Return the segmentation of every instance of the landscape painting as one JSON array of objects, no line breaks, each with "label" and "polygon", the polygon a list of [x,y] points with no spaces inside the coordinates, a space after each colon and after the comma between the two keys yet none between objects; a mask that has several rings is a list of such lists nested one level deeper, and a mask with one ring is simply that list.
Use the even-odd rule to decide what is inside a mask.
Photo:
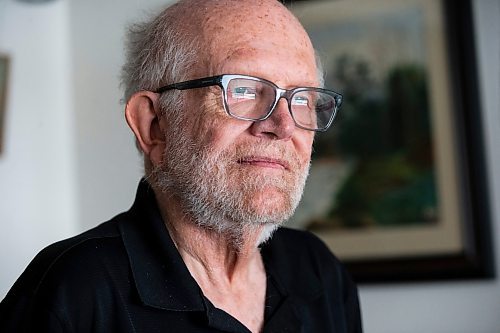
[{"label": "landscape painting", "polygon": [[454,123],[445,24],[442,2],[425,0],[351,0],[323,1],[292,2],[292,9],[304,24],[322,61],[323,68],[326,75],[325,86],[343,95],[343,104],[333,125],[327,132],[316,134],[311,169],[303,200],[289,226],[316,232],[343,260],[392,259],[434,255],[461,251],[463,244],[457,153],[455,140],[456,130]]}]

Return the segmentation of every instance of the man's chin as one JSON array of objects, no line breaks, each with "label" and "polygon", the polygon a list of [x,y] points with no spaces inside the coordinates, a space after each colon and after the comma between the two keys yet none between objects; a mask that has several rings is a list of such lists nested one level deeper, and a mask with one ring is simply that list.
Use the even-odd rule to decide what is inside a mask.
[{"label": "man's chin", "polygon": [[247,211],[251,212],[247,215],[254,221],[247,221],[254,224],[265,225],[276,225],[278,226],[282,224],[292,216],[294,209],[288,205],[284,207],[283,205],[276,205],[264,204],[264,205],[249,207]]}]

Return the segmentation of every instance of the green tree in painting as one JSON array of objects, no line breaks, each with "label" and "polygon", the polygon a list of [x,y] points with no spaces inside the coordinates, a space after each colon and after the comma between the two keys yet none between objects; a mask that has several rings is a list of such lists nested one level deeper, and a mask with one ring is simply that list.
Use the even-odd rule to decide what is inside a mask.
[{"label": "green tree in painting", "polygon": [[435,221],[437,212],[436,188],[433,170],[433,157],[425,72],[421,66],[412,64],[402,64],[391,69],[381,84],[371,79],[368,65],[364,62],[349,60],[349,56],[337,59],[335,76],[341,88],[345,100],[334,136],[319,139],[316,144],[316,148],[318,156],[339,155],[352,163],[353,169],[333,199],[334,205],[327,220],[332,224],[347,227],[358,227],[376,225],[405,225]]}]

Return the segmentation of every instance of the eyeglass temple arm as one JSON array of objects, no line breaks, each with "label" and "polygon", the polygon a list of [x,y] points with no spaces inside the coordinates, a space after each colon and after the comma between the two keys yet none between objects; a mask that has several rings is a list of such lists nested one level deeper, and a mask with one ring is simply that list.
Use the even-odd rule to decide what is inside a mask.
[{"label": "eyeglass temple arm", "polygon": [[166,91],[174,89],[181,90],[206,87],[216,85],[220,85],[222,76],[218,75],[220,76],[216,76],[205,78],[192,80],[176,83],[169,85],[161,87],[155,93],[162,93]]}]

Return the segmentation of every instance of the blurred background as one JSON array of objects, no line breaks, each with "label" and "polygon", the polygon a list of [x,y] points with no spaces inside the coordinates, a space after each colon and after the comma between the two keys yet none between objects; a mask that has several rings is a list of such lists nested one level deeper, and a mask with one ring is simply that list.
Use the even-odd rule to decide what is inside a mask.
[{"label": "blurred background", "polygon": [[[0,57],[8,57],[7,84],[4,113],[0,117],[0,296],[2,298],[36,253],[48,244],[71,236],[110,218],[131,205],[142,170],[142,163],[135,149],[133,138],[124,120],[118,77],[123,58],[123,38],[126,25],[147,16],[169,2],[164,0],[103,0],[71,1],[67,0],[39,1],[0,0]],[[500,333],[500,282],[497,278],[492,280],[361,285],[360,293],[365,331],[369,333],[412,332],[453,333]],[[495,263],[500,268],[500,177],[500,136],[500,0],[472,0],[481,108],[470,112],[481,112],[483,127],[492,221]]]}]

